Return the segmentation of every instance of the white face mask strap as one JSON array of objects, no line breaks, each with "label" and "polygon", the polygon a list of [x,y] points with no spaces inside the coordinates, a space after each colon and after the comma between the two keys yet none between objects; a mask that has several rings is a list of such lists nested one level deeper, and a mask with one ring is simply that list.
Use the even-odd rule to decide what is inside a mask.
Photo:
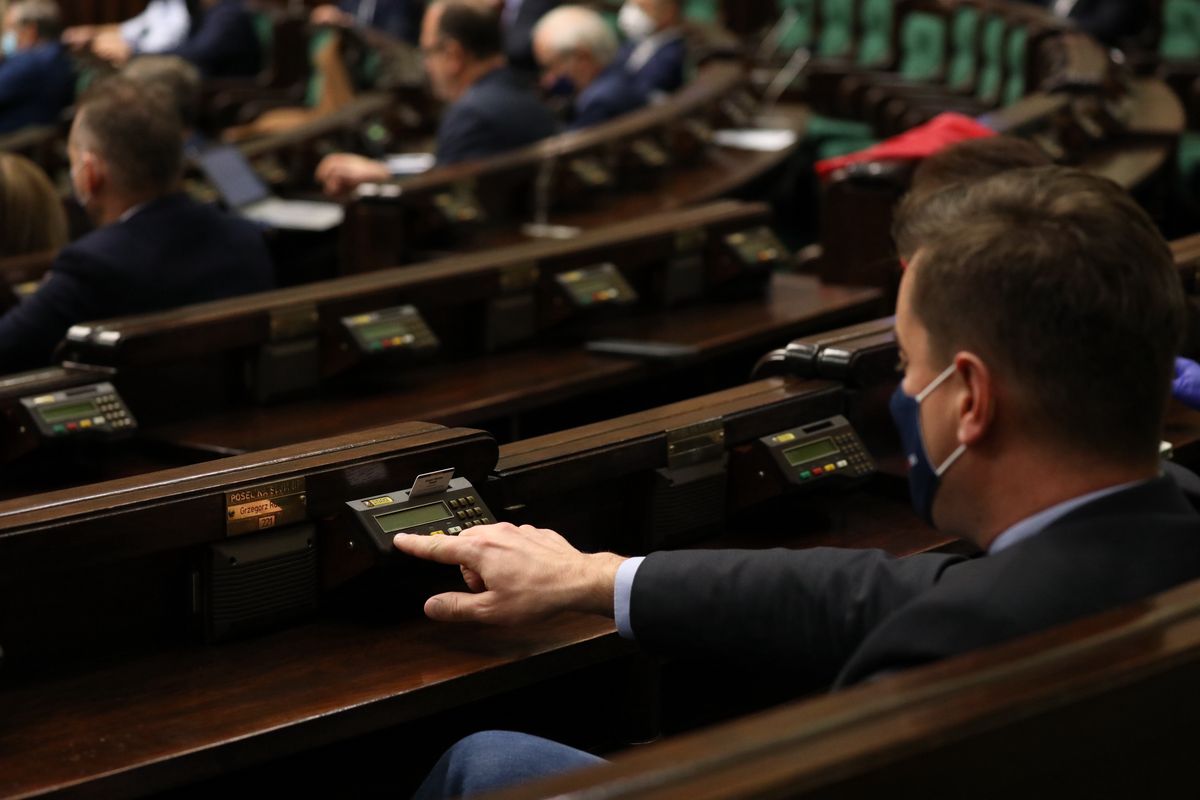
[{"label": "white face mask strap", "polygon": [[933,380],[922,390],[914,397],[919,404],[930,394],[934,391],[954,373],[955,369],[955,364],[951,363]]},{"label": "white face mask strap", "polygon": [[941,477],[958,459],[967,449],[967,444],[960,443],[950,456],[938,467],[933,471],[937,477]]},{"label": "white face mask strap", "polygon": [[[950,377],[955,371],[955,364],[951,363],[915,397],[918,405]],[[966,444],[960,443],[947,459],[939,466],[934,469],[934,473],[937,477],[941,477],[961,456],[967,449]]]}]

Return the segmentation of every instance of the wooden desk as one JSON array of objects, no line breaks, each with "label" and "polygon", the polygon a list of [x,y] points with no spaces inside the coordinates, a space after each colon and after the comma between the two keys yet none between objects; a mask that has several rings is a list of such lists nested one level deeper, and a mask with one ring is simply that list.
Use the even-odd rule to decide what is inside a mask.
[{"label": "wooden desk", "polygon": [[[519,629],[440,625],[412,615],[398,621],[374,621],[346,613],[264,637],[214,647],[175,643],[91,669],[65,664],[62,672],[0,689],[0,796],[27,796],[67,793],[112,797],[148,793],[186,784],[414,720],[629,655],[635,647],[617,638],[611,620],[573,615]],[[838,504],[854,513],[829,528],[791,537],[790,546],[884,547],[896,555],[907,555],[947,543],[947,538],[928,530],[898,537],[898,530],[914,531],[914,519],[906,502],[865,495],[841,497]],[[388,771],[431,765],[406,765],[398,753]]]},{"label": "wooden desk", "polygon": [[[736,365],[736,380],[743,380],[757,355],[802,333],[826,329],[870,316],[879,310],[879,292],[873,289],[826,286],[807,276],[776,274],[767,298],[685,309],[620,320],[595,329],[593,339],[606,336],[691,345],[698,350],[686,363],[668,364],[589,354],[578,344],[560,344],[409,371],[402,384],[390,387],[346,384],[315,399],[282,406],[239,409],[146,431],[153,438],[209,451],[231,453],[263,449],[285,443],[367,428],[399,419],[417,419],[473,425],[534,412],[574,399],[587,404],[580,417],[603,420],[615,412],[602,401],[582,399],[601,391],[620,389],[626,406],[642,407],[665,400],[657,397],[638,404],[635,386],[655,378],[698,374],[697,364],[716,366],[723,360],[745,356],[745,363]],[[492,430],[502,438],[506,431]]]}]

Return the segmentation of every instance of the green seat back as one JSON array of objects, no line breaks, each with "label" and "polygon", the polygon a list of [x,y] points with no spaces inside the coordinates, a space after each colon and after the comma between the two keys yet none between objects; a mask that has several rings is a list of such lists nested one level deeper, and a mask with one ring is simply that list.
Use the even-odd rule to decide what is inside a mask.
[{"label": "green seat back", "polygon": [[1159,48],[1161,57],[1168,60],[1184,60],[1200,58],[1200,0],[1164,0],[1162,18],[1162,32]]},{"label": "green seat back", "polygon": [[966,89],[975,81],[978,62],[977,52],[979,20],[979,12],[975,7],[963,6],[955,12],[951,29],[951,43],[952,53],[947,70],[947,84],[951,89],[960,90]]},{"label": "green seat back", "polygon": [[334,31],[327,28],[318,28],[310,38],[308,44],[308,52],[310,67],[310,76],[306,88],[304,104],[309,107],[315,107],[319,104],[323,88],[323,79],[316,62],[317,55],[333,35]]},{"label": "green seat back", "polygon": [[710,24],[719,23],[719,4],[717,0],[686,0],[683,7],[683,12],[686,19],[694,22]]},{"label": "green seat back", "polygon": [[899,73],[906,80],[916,82],[928,82],[937,78],[943,70],[945,63],[947,26],[944,18],[937,14],[922,12],[914,12],[907,15],[901,24]]},{"label": "green seat back", "polygon": [[893,18],[894,5],[892,0],[861,0],[859,37],[856,58],[858,65],[870,68],[888,64],[892,58]]},{"label": "green seat back", "polygon": [[790,10],[795,16],[795,21],[782,35],[780,39],[780,47],[787,54],[801,48],[811,47],[813,43],[815,22],[816,0],[781,0],[781,9],[785,11]]},{"label": "green seat back", "polygon": [[854,38],[854,26],[855,0],[820,0],[821,22],[817,50],[817,55],[824,58],[843,58],[848,56],[853,48]]},{"label": "green seat back", "polygon": [[1005,39],[1006,23],[1001,17],[991,16],[983,21],[980,44],[980,58],[978,69],[976,88],[976,97],[985,102],[990,103],[998,101],[1003,73],[1003,47]]},{"label": "green seat back", "polygon": [[1009,31],[1005,47],[1005,78],[1002,101],[1007,106],[1020,100],[1025,95],[1026,87],[1026,75],[1028,36],[1027,30],[1022,27],[1016,27]]}]

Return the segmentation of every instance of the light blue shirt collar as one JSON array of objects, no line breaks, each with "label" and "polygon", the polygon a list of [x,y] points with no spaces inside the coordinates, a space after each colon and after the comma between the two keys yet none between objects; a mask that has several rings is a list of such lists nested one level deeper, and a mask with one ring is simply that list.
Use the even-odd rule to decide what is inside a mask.
[{"label": "light blue shirt collar", "polygon": [[1059,503],[1036,513],[1012,525],[995,538],[988,549],[988,554],[993,555],[1017,543],[1037,535],[1059,519],[1075,509],[1106,496],[1128,489],[1149,481],[1133,481],[1091,492]]}]

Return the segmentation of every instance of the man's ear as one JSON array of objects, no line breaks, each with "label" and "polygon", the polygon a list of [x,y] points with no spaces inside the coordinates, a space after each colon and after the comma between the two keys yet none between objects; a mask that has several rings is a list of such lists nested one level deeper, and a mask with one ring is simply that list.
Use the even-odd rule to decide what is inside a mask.
[{"label": "man's ear", "polygon": [[961,351],[954,356],[954,363],[959,377],[957,402],[958,426],[958,441],[969,446],[977,444],[987,436],[994,422],[996,395],[995,376],[984,361],[975,354],[968,351]]}]

